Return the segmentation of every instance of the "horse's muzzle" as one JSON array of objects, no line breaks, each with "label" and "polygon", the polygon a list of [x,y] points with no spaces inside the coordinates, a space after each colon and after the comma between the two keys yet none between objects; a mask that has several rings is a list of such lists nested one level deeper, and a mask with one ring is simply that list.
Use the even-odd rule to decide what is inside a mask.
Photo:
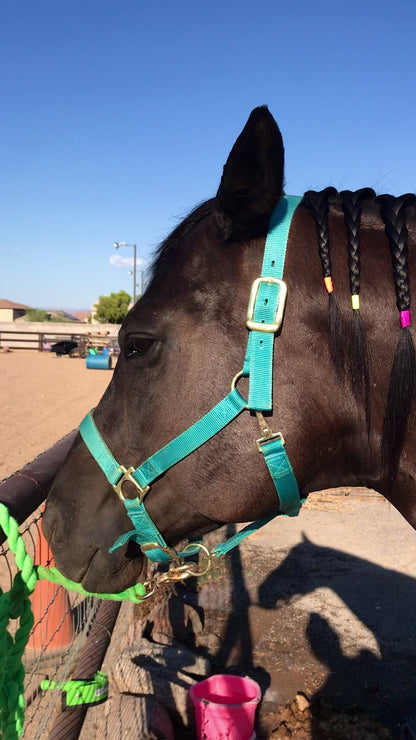
[{"label": "horse's muzzle", "polygon": [[75,529],[68,533],[64,522],[52,503],[48,501],[42,521],[43,531],[51,549],[57,568],[63,575],[71,580],[81,584],[88,592],[96,594],[117,593],[133,585],[139,580],[143,570],[144,559],[139,547],[135,547],[133,543],[129,543],[114,554],[110,554],[109,550],[114,538],[108,533],[109,540],[100,542],[85,533]]}]

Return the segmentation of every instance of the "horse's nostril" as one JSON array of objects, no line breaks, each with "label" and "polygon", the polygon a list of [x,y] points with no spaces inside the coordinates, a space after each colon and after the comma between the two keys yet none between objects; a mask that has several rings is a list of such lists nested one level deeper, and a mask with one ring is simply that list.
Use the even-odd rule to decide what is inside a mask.
[{"label": "horse's nostril", "polygon": [[61,549],[65,546],[68,546],[68,542],[63,535],[64,529],[60,520],[59,513],[57,509],[47,501],[47,503],[40,524],[45,537],[52,550]]},{"label": "horse's nostril", "polygon": [[47,525],[42,521],[42,527],[43,533],[50,547],[54,553],[58,550],[62,550],[65,544],[65,540],[57,535],[57,531],[56,526],[52,525]]}]

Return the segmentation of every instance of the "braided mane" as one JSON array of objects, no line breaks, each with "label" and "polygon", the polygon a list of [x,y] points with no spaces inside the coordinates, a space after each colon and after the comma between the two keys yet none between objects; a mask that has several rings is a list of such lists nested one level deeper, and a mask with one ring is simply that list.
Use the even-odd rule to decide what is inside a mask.
[{"label": "braided mane", "polygon": [[[328,292],[329,346],[331,357],[340,376],[344,374],[346,364],[348,377],[354,396],[364,405],[368,435],[371,427],[370,398],[370,373],[365,330],[359,306],[361,272],[360,233],[362,208],[369,203],[377,203],[388,240],[392,263],[397,307],[400,313],[402,328],[393,360],[383,424],[381,451],[383,474],[388,484],[392,484],[397,472],[415,392],[416,368],[416,353],[410,329],[410,295],[408,253],[408,234],[406,224],[408,210],[416,205],[416,195],[407,194],[396,197],[389,195],[376,196],[373,190],[343,191],[339,195],[334,188],[327,188],[320,192],[306,191],[301,204],[309,210],[315,221],[318,251],[325,285]],[[347,363],[345,357],[342,315],[334,293],[330,252],[330,237],[328,225],[328,217],[331,205],[336,203],[342,207],[347,240],[349,279],[353,313],[351,321]]]}]

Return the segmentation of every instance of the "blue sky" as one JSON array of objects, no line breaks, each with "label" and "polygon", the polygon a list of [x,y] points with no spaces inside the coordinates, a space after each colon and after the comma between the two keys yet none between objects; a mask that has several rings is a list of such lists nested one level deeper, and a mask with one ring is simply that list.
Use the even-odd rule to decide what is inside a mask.
[{"label": "blue sky", "polygon": [[137,242],[138,277],[160,241],[194,205],[215,194],[226,156],[254,106],[267,103],[282,131],[286,153],[286,190],[300,195],[307,189],[333,185],[338,188],[374,187],[377,192],[401,193],[416,190],[415,145],[415,65],[416,5],[415,0],[327,2],[259,0],[255,3],[235,0],[67,0],[22,0],[0,3],[0,172],[0,297],[37,307],[89,307],[98,296],[122,289],[132,293],[133,248],[124,247],[115,252],[113,241]]}]

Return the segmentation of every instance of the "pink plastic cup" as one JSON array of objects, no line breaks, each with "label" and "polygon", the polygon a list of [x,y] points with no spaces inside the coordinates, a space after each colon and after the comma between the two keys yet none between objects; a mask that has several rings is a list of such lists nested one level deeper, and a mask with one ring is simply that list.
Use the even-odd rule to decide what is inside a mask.
[{"label": "pink plastic cup", "polygon": [[190,696],[194,705],[197,735],[197,740],[255,740],[254,725],[256,708],[261,699],[261,688],[253,679],[230,675],[214,675],[192,686],[190,690]]}]

